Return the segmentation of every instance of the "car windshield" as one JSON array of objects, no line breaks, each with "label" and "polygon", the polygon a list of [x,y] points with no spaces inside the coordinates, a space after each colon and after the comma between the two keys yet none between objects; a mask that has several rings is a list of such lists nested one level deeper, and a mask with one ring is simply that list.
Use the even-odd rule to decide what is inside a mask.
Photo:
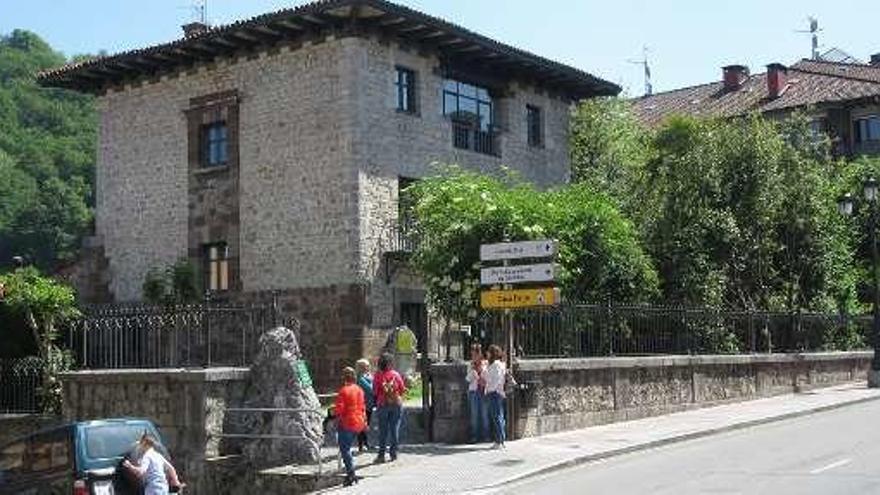
[{"label": "car windshield", "polygon": [[121,457],[134,448],[136,442],[144,432],[146,428],[144,424],[133,423],[127,424],[110,424],[90,426],[85,429],[86,456],[92,459],[101,459],[117,457]]}]

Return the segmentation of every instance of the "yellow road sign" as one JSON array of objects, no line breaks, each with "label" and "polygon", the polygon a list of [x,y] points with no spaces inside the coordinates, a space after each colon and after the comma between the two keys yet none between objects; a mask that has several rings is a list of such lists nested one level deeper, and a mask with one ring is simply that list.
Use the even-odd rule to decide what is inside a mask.
[{"label": "yellow road sign", "polygon": [[551,306],[559,304],[561,296],[559,288],[541,288],[537,289],[495,290],[485,290],[480,293],[481,307],[487,309],[532,307],[537,306]]}]

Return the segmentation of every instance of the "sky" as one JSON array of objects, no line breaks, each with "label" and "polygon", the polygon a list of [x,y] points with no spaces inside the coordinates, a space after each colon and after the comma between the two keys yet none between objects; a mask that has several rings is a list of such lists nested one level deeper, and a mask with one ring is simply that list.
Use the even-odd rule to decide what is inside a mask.
[{"label": "sky", "polygon": [[[722,65],[745,64],[755,73],[763,71],[766,64],[777,62],[788,65],[810,55],[810,36],[796,31],[808,29],[808,16],[818,17],[820,28],[820,50],[837,46],[860,60],[868,60],[871,53],[880,53],[880,36],[876,36],[880,7],[879,0],[612,0],[395,0],[410,7],[440,17],[500,41],[576,67],[621,85],[628,95],[637,96],[644,92],[643,69],[633,62],[641,59],[646,46],[655,92],[720,80]],[[169,41],[182,36],[180,25],[195,19],[192,0],[0,0],[0,35],[19,28],[34,31],[67,56],[105,51],[113,53]],[[207,17],[210,24],[223,24],[307,2],[302,0],[208,0]]]}]

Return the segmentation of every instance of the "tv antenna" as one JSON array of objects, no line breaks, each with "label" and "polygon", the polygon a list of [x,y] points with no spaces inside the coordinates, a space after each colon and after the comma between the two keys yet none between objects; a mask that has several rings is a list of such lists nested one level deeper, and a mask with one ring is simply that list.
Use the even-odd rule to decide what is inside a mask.
[{"label": "tv antenna", "polygon": [[647,46],[643,46],[642,54],[642,58],[637,60],[633,59],[628,59],[627,62],[633,64],[643,66],[645,96],[649,96],[653,94],[653,90],[651,80],[651,73],[648,55],[649,50]]},{"label": "tv antenna", "polygon": [[818,19],[813,16],[808,16],[809,30],[797,30],[794,32],[810,34],[812,43],[811,57],[814,61],[819,59],[819,51],[818,34],[823,29],[819,28]]},{"label": "tv antenna", "polygon": [[179,6],[178,9],[185,9],[190,11],[192,22],[197,22],[208,26],[208,15],[207,8],[208,0],[192,0],[190,4],[186,6]]}]

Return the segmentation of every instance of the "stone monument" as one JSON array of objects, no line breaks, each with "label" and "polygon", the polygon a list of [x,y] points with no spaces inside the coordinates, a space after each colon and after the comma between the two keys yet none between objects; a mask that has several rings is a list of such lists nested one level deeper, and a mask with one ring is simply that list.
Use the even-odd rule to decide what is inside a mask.
[{"label": "stone monument", "polygon": [[274,466],[295,463],[316,462],[320,453],[314,450],[322,444],[323,436],[322,424],[323,414],[304,359],[301,355],[295,332],[285,327],[278,327],[264,333],[259,340],[259,352],[250,369],[250,374],[244,407],[258,409],[290,409],[294,411],[251,412],[243,421],[244,431],[254,435],[291,436],[298,438],[264,438],[248,440],[242,446],[243,452],[253,465]]}]

